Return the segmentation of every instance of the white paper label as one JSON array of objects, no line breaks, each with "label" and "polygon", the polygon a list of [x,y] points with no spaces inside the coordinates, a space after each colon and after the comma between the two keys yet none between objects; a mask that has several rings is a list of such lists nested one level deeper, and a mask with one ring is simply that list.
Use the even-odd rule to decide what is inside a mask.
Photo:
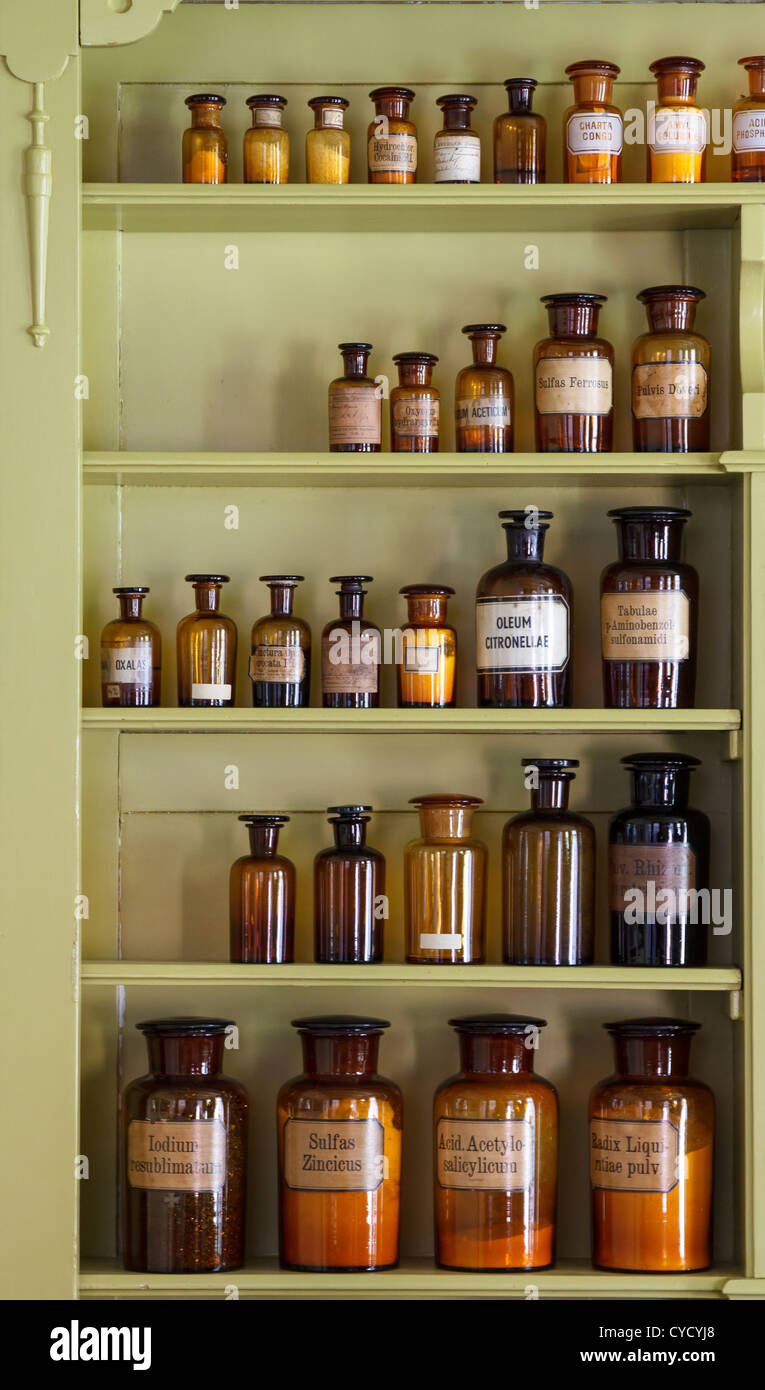
[{"label": "white paper label", "polygon": [[435,162],[435,182],[480,182],[480,158],[481,152],[480,139],[477,135],[450,135],[436,139],[434,148]]},{"label": "white paper label", "polygon": [[458,950],[462,948],[462,935],[458,933],[422,933],[419,937],[419,948],[426,950]]},{"label": "white paper label", "polygon": [[623,126],[621,114],[601,112],[572,114],[567,124],[566,138],[568,151],[575,155],[591,153],[605,153],[615,155],[621,153],[623,142]]},{"label": "white paper label", "polygon": [[732,146],[735,153],[744,153],[751,151],[765,150],[765,108],[762,112],[750,110],[737,113],[733,120]]},{"label": "white paper label", "polygon": [[192,683],[191,690],[191,696],[192,700],[227,700],[231,698],[231,684]]},{"label": "white paper label", "polygon": [[102,680],[116,686],[125,684],[146,685],[152,682],[152,658],[151,647],[141,647],[101,648],[101,662]]},{"label": "white paper label", "polygon": [[563,670],[569,659],[569,609],[565,599],[557,595],[533,595],[524,597],[478,599],[476,606],[476,664],[478,673],[510,672],[521,673]]},{"label": "white paper label", "polygon": [[702,111],[697,109],[680,108],[676,109],[661,108],[655,114],[650,142],[650,147],[654,153],[702,153],[706,144],[706,122]]},{"label": "white paper label", "polygon": [[343,128],[343,123],[344,109],[340,107],[327,107],[322,108],[321,121],[323,127],[328,127]]}]

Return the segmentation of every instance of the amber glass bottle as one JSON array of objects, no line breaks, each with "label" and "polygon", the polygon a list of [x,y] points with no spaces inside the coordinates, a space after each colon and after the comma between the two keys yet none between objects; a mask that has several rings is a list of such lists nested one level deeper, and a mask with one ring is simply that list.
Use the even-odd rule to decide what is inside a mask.
[{"label": "amber glass bottle", "polygon": [[632,351],[632,394],[633,446],[635,451],[688,452],[708,450],[710,429],[709,386],[711,351],[707,339],[694,331],[696,304],[705,297],[704,292],[691,286],[669,285],[647,288],[636,297],[646,306],[650,330],[635,341]]},{"label": "amber glass bottle", "polygon": [[585,293],[545,295],[542,300],[548,311],[551,337],[537,343],[534,348],[536,449],[541,452],[590,452],[611,451],[613,429],[613,374],[614,354],[612,344],[597,336],[599,311],[607,296]]},{"label": "amber glass bottle", "polygon": [[609,62],[590,60],[572,63],[565,70],[573,85],[574,103],[565,113],[563,118],[564,182],[579,184],[611,184],[621,182],[622,173],[623,125],[621,112],[611,102],[613,84],[620,71],[619,67]]},{"label": "amber glass bottle", "polygon": [[765,55],[739,59],[739,63],[747,70],[749,93],[735,103],[733,109],[732,154],[732,181],[765,181]]},{"label": "amber glass bottle", "polygon": [[270,94],[258,94],[248,98],[246,103],[252,114],[252,126],[245,132],[243,151],[244,183],[279,184],[288,183],[289,169],[289,136],[282,126],[283,111],[287,104],[287,98]]},{"label": "amber glass bottle", "polygon": [[601,624],[605,706],[624,708],[693,708],[696,674],[698,579],[697,571],[680,560],[683,528],[692,512],[679,507],[635,507],[616,508],[608,513],[619,529],[619,560],[605,568],[601,577]]},{"label": "amber glass bottle", "polygon": [[363,616],[364,599],[367,593],[364,585],[373,582],[372,576],[356,576],[330,577],[330,584],[339,584],[340,613],[339,618],[329,622],[322,632],[322,701],[325,708],[376,708],[379,703],[379,678],[381,654],[381,636],[379,628]]},{"label": "amber glass bottle", "polygon": [[368,163],[368,183],[409,184],[416,181],[418,158],[417,132],[415,124],[409,120],[409,106],[415,95],[413,90],[401,87],[380,87],[368,94],[375,105],[375,117],[369,125],[367,135]]},{"label": "amber glass bottle", "polygon": [[335,452],[379,452],[381,447],[381,427],[382,399],[374,380],[367,373],[367,364],[372,345],[368,343],[342,343],[338,345],[343,359],[344,375],[331,381],[328,392],[329,432],[329,450]]},{"label": "amber glass bottle", "polygon": [[220,184],[227,182],[227,143],[226,136],[220,125],[220,114],[227,101],[219,95],[200,94],[186,98],[185,103],[191,114],[191,126],[183,132],[182,147],[183,183]]},{"label": "amber glass bottle", "polygon": [[316,962],[334,964],[371,963],[383,961],[384,921],[387,914],[387,901],[385,897],[385,860],[382,854],[366,844],[366,827],[371,817],[372,806],[338,806],[328,808],[327,814],[334,831],[335,845],[318,853],[314,861],[314,902],[315,956]]},{"label": "amber glass bottle", "polygon": [[405,904],[406,958],[409,963],[475,964],[484,962],[486,951],[486,886],[487,850],[485,844],[472,836],[472,822],[476,807],[482,804],[482,798],[444,794],[434,794],[410,799],[419,810],[421,837],[407,844],[405,852]]},{"label": "amber glass bottle", "polygon": [[280,828],[290,820],[287,815],[240,815],[239,820],[248,825],[251,853],[236,860],[230,871],[230,958],[232,962],[263,964],[289,963],[294,960],[295,896],[295,870],[292,862],[277,853]]},{"label": "amber glass bottle", "polygon": [[303,1051],[304,1073],[283,1085],[278,1095],[277,1114],[280,1188],[280,1256],[283,1267],[302,1270],[359,1272],[394,1268],[398,1261],[402,1122],[402,1101],[399,1087],[376,1072],[380,1036],[390,1023],[374,1018],[338,1015],[294,1020],[293,1026],[299,1030]]},{"label": "amber glass bottle", "polygon": [[294,592],[303,575],[262,575],[259,580],[269,587],[271,598],[271,612],[254,623],[252,628],[249,672],[252,683],[253,704],[256,708],[271,707],[302,707],[310,704],[311,631],[308,623],[292,613]]},{"label": "amber glass bottle", "polygon": [[656,76],[658,92],[656,108],[648,123],[647,176],[649,183],[695,183],[704,181],[707,134],[705,114],[696,103],[697,80],[705,65],[697,59],[684,57],[669,57],[652,63],[649,70]]},{"label": "amber glass bottle", "polygon": [[241,1083],[222,1074],[224,1044],[231,1021],[217,1018],[183,1017],[147,1021],[136,1025],[147,1039],[149,1072],[126,1086],[121,1105],[121,1167],[123,1252],[126,1269],[166,1274],[205,1273],[234,1269],[244,1264],[247,1157],[247,1093]]},{"label": "amber glass bottle", "polygon": [[558,1144],[558,1098],[553,1084],[534,1074],[534,1051],[544,1019],[508,1014],[488,1014],[448,1020],[459,1036],[461,1070],[437,1088],[434,1104],[436,1261],[440,1267],[475,1271],[537,1269],[552,1265],[555,1253]]},{"label": "amber glass bottle", "polygon": [[350,135],[343,127],[344,113],[350,103],[345,98],[334,96],[323,96],[309,100],[308,105],[314,113],[314,128],[306,134],[306,176],[308,184],[343,185],[349,183],[350,169]]},{"label": "amber glass bottle", "polygon": [[511,452],[513,448],[514,410],[514,385],[512,373],[496,364],[498,341],[507,330],[504,324],[470,324],[462,329],[472,343],[473,363],[458,373],[455,388],[455,428],[457,452]]},{"label": "amber glass bottle", "polygon": [[702,893],[708,889],[710,828],[706,815],[688,806],[690,773],[700,764],[696,757],[674,753],[644,753],[621,758],[632,774],[632,806],[619,812],[610,822],[608,888],[611,929],[611,956],[614,964],[653,966],[705,965],[707,957],[707,929],[688,894]]},{"label": "amber glass bottle", "polygon": [[398,706],[411,708],[449,708],[455,705],[457,642],[456,632],[447,622],[447,603],[454,590],[448,586],[416,584],[403,587],[399,592],[406,597],[408,610],[407,626],[402,632],[401,659],[398,665]]},{"label": "amber glass bottle", "polygon": [[532,110],[533,95],[538,83],[532,78],[512,78],[504,82],[508,97],[509,109],[494,120],[494,183],[525,184],[545,183],[546,174],[546,120]]},{"label": "amber glass bottle", "polygon": [[440,360],[433,354],[418,352],[407,352],[394,355],[393,360],[398,367],[399,384],[390,391],[391,448],[393,452],[437,452],[439,448],[440,392],[431,384],[433,367]]},{"label": "amber glass bottle", "polygon": [[477,104],[477,98],[462,94],[453,94],[437,98],[437,104],[443,112],[443,128],[436,133],[434,143],[434,183],[465,184],[481,183],[481,144],[479,135],[470,128],[471,113]]},{"label": "amber glass bottle", "polygon": [[688,1075],[691,1039],[700,1024],[669,1018],[642,1018],[604,1025],[615,1040],[616,1072],[595,1088],[590,1099],[590,1168],[593,1208],[593,1261],[598,1268],[660,1272],[703,1270],[711,1263],[711,1208],[714,1148],[714,1098],[708,1086]]},{"label": "amber glass bottle", "polygon": [[503,913],[503,959],[506,964],[574,966],[592,964],[594,947],[595,871],[595,832],[590,821],[568,809],[570,784],[580,763],[576,759],[524,759],[525,785],[531,789],[531,811],[511,818],[504,827],[502,846]]},{"label": "amber glass bottle", "polygon": [[498,513],[506,535],[508,560],[486,572],[479,582],[476,599],[476,636],[477,700],[479,707],[565,707],[571,705],[573,684],[572,663],[573,600],[571,584],[565,573],[544,561],[544,541],[553,513],[532,507],[525,510],[509,510]]},{"label": "amber glass bottle", "polygon": [[177,673],[179,706],[232,706],[234,701],[237,641],[236,623],[219,611],[221,585],[230,581],[227,575],[190,574],[184,578],[195,587],[196,610],[181,620],[177,628]]},{"label": "amber glass bottle", "polygon": [[161,669],[161,638],[158,628],[142,615],[143,599],[150,591],[148,587],[121,586],[113,589],[119,600],[120,616],[106,624],[101,637],[102,705],[136,707],[160,705]]}]

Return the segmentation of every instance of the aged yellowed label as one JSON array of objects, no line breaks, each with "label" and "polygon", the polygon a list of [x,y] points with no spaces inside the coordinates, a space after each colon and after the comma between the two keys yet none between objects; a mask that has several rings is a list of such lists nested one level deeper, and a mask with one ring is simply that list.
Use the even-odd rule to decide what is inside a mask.
[{"label": "aged yellowed label", "polygon": [[380,646],[378,633],[361,631],[355,641],[349,634],[347,642],[324,639],[322,646],[322,690],[327,693],[377,693],[379,684],[379,668]]},{"label": "aged yellowed label", "polygon": [[439,433],[440,402],[438,398],[405,395],[397,398],[393,401],[392,422],[395,433],[401,437],[437,437]]},{"label": "aged yellowed label", "polygon": [[385,1176],[384,1131],[382,1124],[377,1119],[326,1121],[290,1117],[284,1126],[284,1176],[286,1184],[291,1189],[307,1191],[348,1192],[373,1191],[380,1187]]},{"label": "aged yellowed label", "polygon": [[634,416],[639,419],[654,418],[699,418],[706,412],[708,404],[708,376],[703,364],[692,362],[641,363],[634,367],[632,379],[632,408]]},{"label": "aged yellowed label", "polygon": [[417,137],[413,134],[402,132],[398,133],[394,132],[387,135],[373,135],[368,142],[368,156],[369,170],[373,173],[385,172],[404,173],[415,173],[417,168]]},{"label": "aged yellowed label", "polygon": [[454,135],[436,139],[434,149],[434,182],[480,182],[481,145],[479,135]]},{"label": "aged yellowed label", "polygon": [[676,1185],[678,1178],[679,1137],[677,1128],[669,1121],[647,1121],[592,1118],[590,1122],[590,1175],[593,1188],[631,1192],[669,1193]]},{"label": "aged yellowed label", "polygon": [[639,593],[606,593],[601,596],[602,655],[604,660],[619,661],[633,661],[688,660],[690,653],[690,601],[682,589]]},{"label": "aged yellowed label", "polygon": [[[644,915],[649,916],[650,901],[655,901],[654,895],[670,888],[676,895],[683,895],[696,887],[696,857],[690,846],[677,844],[667,845],[645,845],[611,844],[609,848],[609,874],[608,878],[609,906],[614,911],[623,912],[629,907],[635,911],[635,900],[624,898],[631,890],[639,890],[646,905]],[[682,909],[671,917],[685,917]],[[653,891],[649,891],[649,884],[653,884]]]},{"label": "aged yellowed label", "polygon": [[542,415],[563,414],[608,415],[613,405],[613,370],[610,361],[604,358],[586,357],[542,357],[537,364],[535,375],[535,398],[537,411]]},{"label": "aged yellowed label", "polygon": [[291,682],[296,683],[302,680],[305,674],[305,653],[301,647],[290,645],[259,644],[250,656],[249,673],[253,681],[269,683]]},{"label": "aged yellowed label", "polygon": [[525,673],[563,670],[569,659],[569,640],[570,612],[565,599],[557,595],[531,595],[514,598],[481,598],[476,601],[476,663],[478,672],[506,672]]},{"label": "aged yellowed label", "polygon": [[463,428],[473,428],[484,426],[499,428],[508,428],[511,422],[511,405],[509,397],[497,396],[459,397],[455,403],[455,421],[457,426]]},{"label": "aged yellowed label", "polygon": [[534,1131],[530,1121],[516,1119],[494,1120],[479,1120],[440,1118],[436,1130],[436,1168],[438,1184],[444,1188],[463,1190],[498,1191],[526,1191],[532,1186],[534,1158]]},{"label": "aged yellowed label", "polygon": [[323,127],[343,128],[344,111],[342,107],[332,107],[323,107],[321,113],[321,122]]},{"label": "aged yellowed label", "polygon": [[329,390],[329,435],[330,447],[345,444],[381,445],[381,400],[372,384],[365,386]]},{"label": "aged yellowed label", "polygon": [[170,1191],[205,1192],[220,1190],[226,1181],[227,1139],[225,1125],[218,1120],[173,1122],[130,1120],[127,1133],[127,1181],[134,1188]]},{"label": "aged yellowed label", "polygon": [[255,109],[255,124],[263,126],[281,127],[282,123],[282,112],[279,108],[269,107]]},{"label": "aged yellowed label", "polygon": [[439,645],[422,645],[416,646],[405,642],[403,654],[403,668],[406,673],[419,674],[438,674],[440,669],[441,649]]}]

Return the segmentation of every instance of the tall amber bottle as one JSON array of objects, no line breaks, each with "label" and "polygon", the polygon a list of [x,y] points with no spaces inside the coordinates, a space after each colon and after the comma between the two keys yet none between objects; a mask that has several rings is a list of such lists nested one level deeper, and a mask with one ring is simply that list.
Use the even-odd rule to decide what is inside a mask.
[{"label": "tall amber bottle", "polygon": [[362,614],[367,591],[363,585],[373,582],[371,576],[355,575],[330,577],[330,584],[339,584],[340,613],[338,618],[326,624],[322,634],[322,702],[324,707],[339,708],[376,708],[379,704],[381,637],[379,628]]},{"label": "tall amber bottle", "polygon": [[545,536],[554,514],[534,508],[499,512],[507,542],[507,560],[486,572],[479,582],[476,598],[476,642],[477,702],[480,707],[568,707],[572,702],[573,600],[571,583],[565,573],[544,561]]},{"label": "tall amber bottle", "polygon": [[432,371],[439,358],[433,354],[418,352],[406,352],[393,355],[398,369],[399,384],[390,391],[391,448],[393,452],[437,452],[439,448],[440,393],[432,384]]},{"label": "tall amber bottle", "polygon": [[243,170],[245,183],[267,184],[280,184],[288,182],[289,172],[289,136],[282,126],[283,112],[288,100],[281,96],[270,94],[259,94],[249,97],[246,103],[252,114],[252,126],[245,132],[243,151]]},{"label": "tall amber bottle", "polygon": [[230,961],[235,962],[265,964],[289,963],[294,960],[295,896],[295,869],[291,861],[278,854],[279,831],[290,820],[289,815],[239,815],[239,820],[247,824],[250,838],[250,854],[235,860],[230,872]]},{"label": "tall amber bottle", "polygon": [[632,351],[632,396],[633,446],[635,451],[688,452],[708,450],[710,429],[709,388],[711,352],[708,340],[694,331],[696,304],[706,296],[703,291],[691,286],[668,285],[648,288],[636,296],[647,309],[649,331],[635,341]]},{"label": "tall amber bottle", "polygon": [[656,107],[648,122],[647,161],[647,178],[650,183],[696,183],[704,181],[707,139],[708,135],[704,113],[696,102],[698,79],[705,66],[700,60],[686,57],[668,57],[650,64],[650,71],[656,76],[658,92]]},{"label": "tall amber bottle", "polygon": [[617,1071],[594,1089],[590,1101],[590,1170],[593,1210],[593,1261],[597,1267],[630,1271],[661,1272],[703,1270],[711,1264],[711,1209],[714,1149],[714,1098],[708,1086],[688,1075],[690,1043],[700,1024],[669,1018],[641,1018],[604,1025],[614,1039]]},{"label": "tall amber bottle", "polygon": [[179,706],[198,706],[217,707],[234,705],[237,641],[237,632],[235,622],[219,611],[221,585],[230,581],[228,575],[190,574],[184,578],[194,586],[196,610],[180,621],[177,628],[177,673]]},{"label": "tall amber bottle", "polygon": [[338,806],[328,808],[327,814],[334,831],[335,845],[316,854],[314,862],[314,902],[315,958],[318,963],[339,964],[366,964],[382,961],[384,946],[384,922],[387,915],[387,901],[385,897],[385,859],[381,853],[366,844],[366,827],[371,817],[372,806]]},{"label": "tall amber bottle", "polygon": [[734,104],[732,138],[732,181],[765,181],[765,55],[739,59],[739,64],[745,68],[748,78],[748,95],[741,98]]},{"label": "tall amber bottle", "polygon": [[611,451],[613,429],[613,376],[614,354],[612,344],[597,336],[600,307],[606,302],[606,296],[586,293],[544,295],[542,302],[547,307],[551,337],[535,344],[533,356],[535,379],[535,423],[536,449],[541,452],[590,452]]},{"label": "tall amber bottle", "polygon": [[350,103],[344,98],[336,96],[323,96],[309,100],[308,105],[314,113],[314,128],[306,134],[306,175],[308,184],[343,185],[349,183],[350,171],[350,135],[343,127],[344,113]]},{"label": "tall amber bottle", "polygon": [[511,452],[513,448],[514,414],[514,385],[512,373],[496,364],[498,341],[507,330],[504,324],[470,324],[461,330],[472,341],[473,363],[458,373],[455,388],[455,431],[457,452]]},{"label": "tall amber bottle", "polygon": [[611,102],[613,84],[621,69],[611,62],[588,60],[571,64],[565,70],[573,85],[574,103],[565,113],[563,118],[564,182],[579,184],[611,184],[621,182],[622,173],[623,125],[621,112]]},{"label": "tall amber bottle", "polygon": [[304,1072],[283,1085],[277,1099],[277,1119],[280,1197],[280,1259],[286,1268],[324,1272],[361,1272],[394,1268],[398,1262],[402,1124],[402,1099],[399,1087],[376,1072],[380,1036],[390,1023],[374,1018],[340,1015],[293,1020],[301,1036]]},{"label": "tall amber bottle", "polygon": [[292,612],[295,587],[304,580],[301,575],[262,575],[259,580],[269,587],[271,599],[271,612],[254,623],[252,627],[249,672],[252,685],[253,704],[256,708],[275,707],[304,707],[310,703],[311,633],[309,624]]},{"label": "tall amber bottle", "polygon": [[185,103],[191,114],[191,126],[183,132],[182,147],[183,183],[220,184],[227,182],[227,138],[220,125],[220,115],[227,99],[215,94],[198,94],[186,98]]},{"label": "tall amber bottle", "polygon": [[150,591],[148,587],[121,586],[113,589],[119,600],[120,616],[106,624],[101,637],[101,670],[102,702],[104,706],[143,707],[160,705],[161,669],[161,639],[159,629],[141,614],[144,598]]},{"label": "tall amber bottle", "polygon": [[333,452],[379,452],[381,447],[381,430],[382,398],[375,382],[367,373],[368,358],[373,346],[368,343],[340,343],[339,348],[343,359],[344,375],[331,381],[328,392],[329,434],[329,449]]},{"label": "tall amber bottle", "polygon": [[531,791],[531,811],[513,817],[504,825],[502,845],[503,918],[503,960],[508,965],[583,965],[592,963],[594,944],[595,868],[595,831],[588,819],[569,810],[569,790],[580,762],[574,759],[524,758],[524,783]]},{"label": "tall amber bottle", "polygon": [[554,1085],[534,1073],[534,1053],[544,1019],[508,1014],[488,1014],[448,1020],[459,1039],[461,1070],[437,1088],[434,1104],[436,1261],[440,1267],[475,1271],[537,1269],[552,1265],[555,1253],[558,1140],[558,1099]]},{"label": "tall amber bottle", "polygon": [[409,106],[415,95],[413,90],[402,87],[380,87],[368,93],[375,106],[375,116],[368,127],[367,138],[368,162],[368,183],[409,184],[416,181],[418,158],[417,128],[409,118]]},{"label": "tall amber bottle", "polygon": [[508,97],[509,110],[494,120],[494,183],[525,184],[545,183],[546,175],[546,122],[544,117],[532,111],[533,96],[538,83],[532,78],[515,78],[506,80],[504,84]]},{"label": "tall amber bottle", "polygon": [[479,135],[470,128],[471,113],[477,104],[477,98],[464,94],[453,94],[437,98],[437,104],[443,112],[443,128],[436,133],[434,141],[434,183],[472,184],[481,182],[481,144]]},{"label": "tall amber bottle", "polygon": [[410,799],[419,810],[421,837],[407,844],[405,852],[405,903],[406,959],[411,963],[475,964],[484,962],[486,951],[486,884],[487,850],[483,842],[472,836],[472,821],[476,807],[482,804],[481,798],[447,794],[434,794]]},{"label": "tall amber bottle", "polygon": [[407,598],[408,611],[407,626],[402,632],[401,659],[398,664],[398,707],[419,708],[449,708],[455,705],[457,641],[455,629],[447,624],[447,603],[454,590],[448,586],[417,584],[403,587],[399,592]]}]

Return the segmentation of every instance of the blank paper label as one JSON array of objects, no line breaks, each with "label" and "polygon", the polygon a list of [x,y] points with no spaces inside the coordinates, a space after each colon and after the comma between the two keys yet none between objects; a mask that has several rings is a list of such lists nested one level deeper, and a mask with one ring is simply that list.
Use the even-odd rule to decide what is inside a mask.
[{"label": "blank paper label", "polygon": [[226,700],[231,698],[231,684],[192,683],[191,690],[191,696],[192,700],[198,699],[215,700]]},{"label": "blank paper label", "polygon": [[461,1120],[440,1118],[437,1125],[436,1141],[437,1181],[441,1187],[450,1189],[511,1192],[529,1190],[533,1180],[534,1134],[531,1122],[524,1120]]}]

